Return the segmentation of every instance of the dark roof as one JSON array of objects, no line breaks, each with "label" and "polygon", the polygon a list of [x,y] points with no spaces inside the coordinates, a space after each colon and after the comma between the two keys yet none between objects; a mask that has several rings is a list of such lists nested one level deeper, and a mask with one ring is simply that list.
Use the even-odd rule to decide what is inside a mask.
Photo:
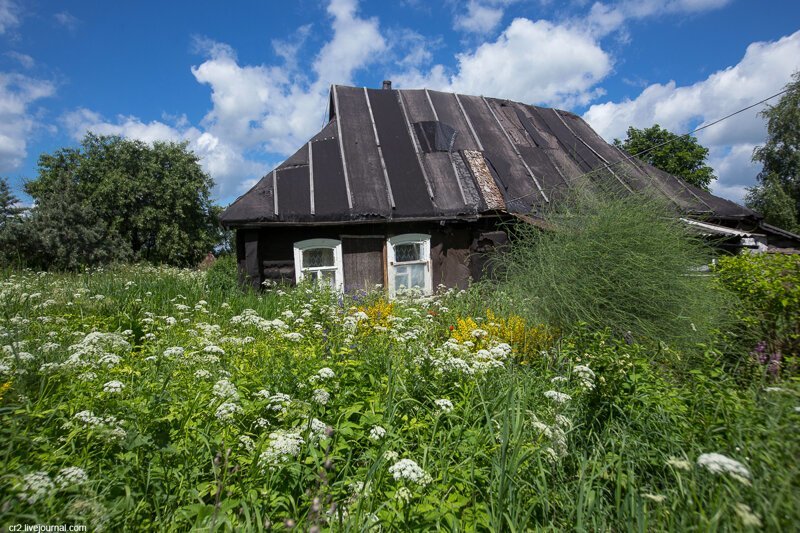
[{"label": "dark roof", "polygon": [[684,214],[714,219],[756,219],[760,216],[746,208],[687,184],[682,180],[639,161],[604,141],[583,119],[569,112],[492,98],[425,90],[369,89],[333,85],[331,90],[329,122],[319,133],[226,209],[221,218],[226,226],[278,223],[288,224],[462,218],[501,213],[532,214],[576,185],[591,187],[609,183],[629,191],[653,191],[668,198]]}]

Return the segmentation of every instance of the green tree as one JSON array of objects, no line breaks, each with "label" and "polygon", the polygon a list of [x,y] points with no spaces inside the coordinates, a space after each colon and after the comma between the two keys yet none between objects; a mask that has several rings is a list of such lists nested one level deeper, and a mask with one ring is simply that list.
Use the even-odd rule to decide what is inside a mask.
[{"label": "green tree", "polygon": [[786,92],[775,106],[769,106],[759,114],[767,121],[767,142],[754,150],[753,161],[762,163],[763,167],[758,176],[758,185],[750,190],[746,200],[748,206],[761,212],[765,217],[765,221],[789,230],[800,230],[798,223],[800,219],[800,70],[792,75],[792,81],[785,86]]},{"label": "green tree", "polygon": [[799,231],[797,203],[786,190],[781,182],[773,174],[764,177],[756,187],[748,189],[745,200],[747,206],[765,216],[765,221],[771,224],[789,231]]},{"label": "green tree", "polygon": [[[215,210],[210,200],[211,178],[202,171],[196,155],[187,149],[187,143],[156,142],[151,145],[119,137],[88,134],[78,148],[65,148],[39,157],[37,178],[24,185],[26,190],[38,203],[31,216],[31,225],[42,237],[40,256],[45,264],[70,269],[79,264],[93,264],[126,258],[181,266],[194,265],[219,241],[220,233]],[[70,252],[78,259],[65,259]],[[59,213],[71,221],[59,220]]]},{"label": "green tree", "polygon": [[704,190],[708,190],[710,182],[716,178],[711,167],[706,162],[709,151],[698,142],[696,138],[686,135],[677,135],[655,124],[649,128],[641,129],[629,127],[627,131],[627,138],[623,141],[614,139],[614,145],[633,155],[642,154],[637,156],[641,160],[669,173],[682,178],[687,182]]},{"label": "green tree", "polygon": [[13,194],[6,178],[0,178],[0,227],[8,220],[19,215],[24,210],[18,206],[18,198]]},{"label": "green tree", "polygon": [[65,173],[56,178],[55,187],[41,192],[37,205],[26,219],[21,220],[12,227],[11,238],[15,240],[13,262],[40,269],[76,270],[84,266],[129,260],[133,255],[124,239],[99,216],[97,211],[78,187]]}]

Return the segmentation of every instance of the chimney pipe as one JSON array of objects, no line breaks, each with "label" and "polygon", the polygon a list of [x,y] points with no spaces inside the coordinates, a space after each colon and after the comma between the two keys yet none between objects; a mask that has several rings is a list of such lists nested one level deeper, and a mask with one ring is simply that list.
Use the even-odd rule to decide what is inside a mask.
[{"label": "chimney pipe", "polygon": [[383,82],[382,89],[385,90],[391,90],[392,88],[392,84],[391,80],[384,80]]}]

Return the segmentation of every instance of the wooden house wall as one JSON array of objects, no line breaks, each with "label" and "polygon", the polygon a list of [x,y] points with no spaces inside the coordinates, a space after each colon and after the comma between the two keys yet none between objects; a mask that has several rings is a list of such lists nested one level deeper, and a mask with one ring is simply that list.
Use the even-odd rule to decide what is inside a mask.
[{"label": "wooden house wall", "polygon": [[345,286],[348,291],[371,287],[376,283],[386,284],[385,243],[389,237],[409,233],[422,233],[431,235],[431,265],[433,286],[444,285],[448,287],[465,288],[471,280],[480,279],[487,267],[486,257],[493,247],[506,241],[506,234],[497,227],[497,220],[486,219],[475,222],[434,222],[309,226],[278,226],[250,229],[237,229],[237,257],[242,278],[257,288],[264,281],[295,283],[294,243],[305,239],[325,238],[342,240]]}]

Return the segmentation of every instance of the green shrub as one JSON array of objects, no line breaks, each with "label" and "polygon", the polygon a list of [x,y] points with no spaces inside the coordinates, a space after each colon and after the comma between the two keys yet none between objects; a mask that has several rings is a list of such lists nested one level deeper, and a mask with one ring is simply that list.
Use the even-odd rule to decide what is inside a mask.
[{"label": "green shrub", "polygon": [[223,293],[236,290],[240,287],[237,264],[235,256],[228,254],[220,257],[215,260],[208,269],[206,275],[206,285],[209,291],[219,291]]},{"label": "green shrub", "polygon": [[511,250],[497,259],[505,272],[502,290],[512,297],[520,312],[535,322],[550,324],[566,330],[578,323],[584,323],[595,330],[609,328],[615,333],[642,339],[658,339],[675,344],[693,344],[705,340],[726,317],[724,293],[715,288],[710,276],[700,273],[697,268],[709,263],[713,251],[700,240],[692,236],[667,204],[643,195],[595,195],[579,190],[544,215],[546,230],[523,224],[514,227]]},{"label": "green shrub", "polygon": [[767,366],[767,370],[774,375],[782,369],[790,371],[798,369],[797,357],[800,352],[800,256],[776,254],[743,254],[743,255],[720,258],[716,271],[719,284],[739,296],[742,305],[737,306],[737,314],[747,328],[740,337],[742,343],[749,339],[757,341],[753,351],[756,361]]}]

